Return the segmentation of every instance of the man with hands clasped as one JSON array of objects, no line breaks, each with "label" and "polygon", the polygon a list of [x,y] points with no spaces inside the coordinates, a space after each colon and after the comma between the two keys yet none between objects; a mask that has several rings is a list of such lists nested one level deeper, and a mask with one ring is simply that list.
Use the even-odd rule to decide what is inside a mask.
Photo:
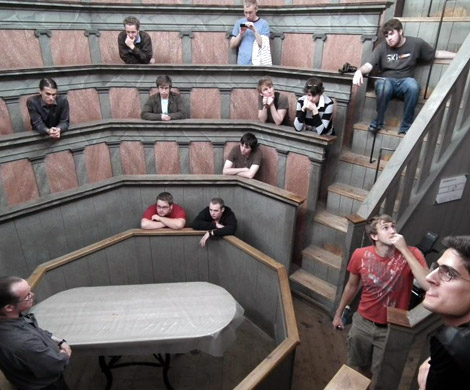
[{"label": "man with hands clasped", "polygon": [[155,229],[168,228],[176,230],[183,229],[185,226],[187,217],[184,209],[177,204],[173,204],[173,196],[168,192],[161,192],[156,199],[156,203],[148,207],[141,219],[141,229]]},{"label": "man with hands clasped", "polygon": [[123,22],[125,30],[118,35],[118,45],[120,58],[127,64],[151,64],[155,63],[155,59],[153,57],[152,42],[149,34],[143,31],[140,31],[140,21],[134,17],[126,17]]},{"label": "man with hands clasped", "polygon": [[255,40],[260,48],[262,47],[262,35],[269,37],[269,25],[267,21],[257,16],[258,8],[256,0],[246,0],[244,3],[244,11],[245,17],[237,21],[234,26],[232,32],[232,37],[230,41],[230,48],[233,49],[238,48],[238,56],[237,65],[252,65],[252,53]]},{"label": "man with hands clasped", "polygon": [[277,125],[288,125],[288,112],[289,104],[287,96],[275,91],[272,79],[269,77],[262,77],[258,83],[259,100],[258,109],[259,107],[258,115],[258,119],[265,124],[266,122],[273,123]]},{"label": "man with hands clasped", "polygon": [[347,269],[350,274],[332,323],[335,329],[341,330],[345,328],[342,319],[342,314],[345,308],[354,298],[362,286],[362,292],[357,312],[354,315],[348,338],[348,365],[358,371],[368,376],[372,375],[375,390],[386,389],[386,385],[374,383],[382,360],[387,333],[387,307],[393,307],[408,310],[413,281],[414,277],[421,287],[426,290],[430,287],[426,277],[429,272],[423,255],[417,248],[408,246],[403,236],[397,233],[394,220],[389,216],[384,214],[372,218],[366,223],[365,232],[374,245],[356,249],[352,255]]}]

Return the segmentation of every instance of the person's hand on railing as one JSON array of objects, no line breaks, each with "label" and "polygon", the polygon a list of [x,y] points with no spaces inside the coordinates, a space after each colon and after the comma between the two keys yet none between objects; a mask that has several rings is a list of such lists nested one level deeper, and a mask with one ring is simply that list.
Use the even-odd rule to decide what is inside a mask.
[{"label": "person's hand on railing", "polygon": [[359,69],[354,73],[353,80],[353,85],[360,86],[363,84],[363,75],[360,69]]}]

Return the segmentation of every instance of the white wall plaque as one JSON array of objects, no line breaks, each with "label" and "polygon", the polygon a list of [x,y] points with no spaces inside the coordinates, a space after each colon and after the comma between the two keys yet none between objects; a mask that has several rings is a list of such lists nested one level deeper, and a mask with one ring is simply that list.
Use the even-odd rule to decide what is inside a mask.
[{"label": "white wall plaque", "polygon": [[462,175],[441,180],[438,193],[436,197],[436,203],[439,204],[460,199],[461,199],[465,186],[467,179],[466,175]]}]

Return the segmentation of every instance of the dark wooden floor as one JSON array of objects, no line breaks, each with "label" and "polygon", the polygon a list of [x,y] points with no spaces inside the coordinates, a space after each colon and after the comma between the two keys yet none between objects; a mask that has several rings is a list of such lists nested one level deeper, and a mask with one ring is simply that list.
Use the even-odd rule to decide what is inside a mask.
[{"label": "dark wooden floor", "polygon": [[[237,340],[226,352],[224,358],[216,358],[203,353],[191,353],[183,355],[173,355],[169,375],[172,384],[176,390],[231,390],[274,348],[274,342],[250,322],[245,321],[237,333]],[[304,301],[294,297],[294,305],[302,344],[296,349],[296,360],[292,390],[322,390],[344,362],[346,356],[345,333],[333,331],[329,317],[324,312]],[[132,366],[113,370],[114,383],[111,390],[130,390],[165,389],[160,368],[141,366]],[[105,388],[105,379],[98,366],[97,358],[74,353],[66,378],[72,390],[101,390]],[[137,357],[136,361],[152,361],[153,356]]]}]

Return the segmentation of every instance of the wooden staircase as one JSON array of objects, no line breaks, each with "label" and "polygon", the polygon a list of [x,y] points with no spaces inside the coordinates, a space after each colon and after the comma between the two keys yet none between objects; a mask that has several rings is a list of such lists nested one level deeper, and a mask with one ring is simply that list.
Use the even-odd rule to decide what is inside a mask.
[{"label": "wooden staircase", "polygon": [[377,134],[374,149],[372,163],[370,159],[374,135],[367,130],[368,123],[363,122],[355,124],[351,149],[344,149],[339,158],[338,170],[334,181],[328,188],[326,203],[319,206],[314,217],[312,243],[302,251],[302,267],[290,275],[290,282],[293,289],[299,295],[306,297],[326,310],[331,312],[334,308],[337,291],[337,286],[343,283],[340,279],[341,264],[343,263],[343,254],[347,252],[344,247],[348,226],[347,216],[355,213],[366,198],[377,177],[385,167],[393,151],[385,150],[382,154],[380,162],[378,161],[379,151],[381,147],[392,149],[396,148],[404,136],[398,134],[398,127],[387,126]]}]

